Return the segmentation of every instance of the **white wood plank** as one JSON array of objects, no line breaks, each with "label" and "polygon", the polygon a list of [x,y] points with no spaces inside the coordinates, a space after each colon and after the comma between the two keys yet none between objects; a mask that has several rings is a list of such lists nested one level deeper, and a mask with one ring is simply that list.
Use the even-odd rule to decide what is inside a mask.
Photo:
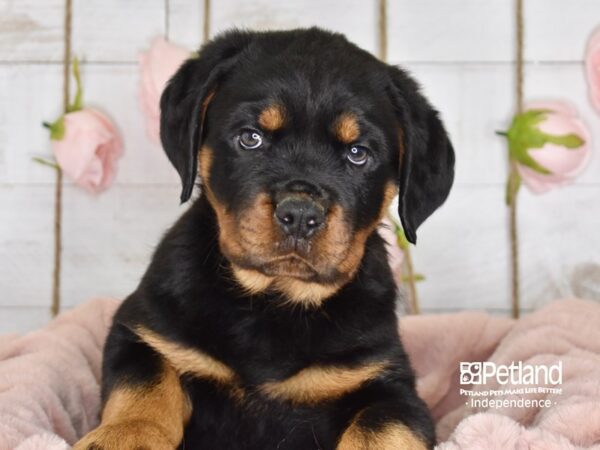
[{"label": "white wood plank", "polygon": [[528,0],[524,2],[525,20],[525,56],[527,60],[536,61],[582,61],[587,40],[594,28],[600,26],[600,2],[596,0],[579,0],[575,1],[555,0]]},{"label": "white wood plank", "polygon": [[513,59],[514,26],[513,13],[513,2],[502,0],[447,0],[443,1],[433,0],[390,0],[388,13],[389,59],[399,61],[433,61],[444,62],[467,61],[509,61]]},{"label": "white wood plank", "polygon": [[160,144],[153,142],[148,136],[138,96],[140,79],[138,66],[100,65],[91,64],[84,66],[82,70],[85,89],[85,104],[91,106],[96,106],[109,115],[113,121],[118,127],[124,142],[125,154],[119,161],[117,176],[115,180],[116,184],[179,184],[179,179],[175,170],[168,160]]},{"label": "white wood plank", "polygon": [[591,159],[586,169],[577,180],[577,183],[590,184],[600,184],[600,116],[591,105],[588,96],[587,87],[584,81],[584,68],[579,64],[557,64],[540,65],[528,64],[526,68],[525,86],[526,100],[565,100],[573,104],[579,112],[580,116],[588,126],[592,134],[593,148]]},{"label": "white wood plank", "polygon": [[18,186],[0,185],[0,271],[2,275],[0,279],[0,309],[7,305],[29,306],[33,305],[50,307],[53,252],[53,186],[36,185]]},{"label": "white wood plank", "polygon": [[168,30],[167,37],[173,42],[186,47],[192,50],[197,50],[202,43],[204,24],[204,0],[167,0],[168,16]]},{"label": "white wood plank", "polygon": [[0,65],[0,183],[51,183],[55,177],[54,171],[31,161],[33,156],[51,156],[49,131],[42,127],[42,121],[54,121],[62,111],[62,71],[59,65]]},{"label": "white wood plank", "polygon": [[46,325],[51,320],[50,308],[42,306],[29,307],[19,306],[4,306],[0,308],[0,335],[17,333],[15,334],[21,334],[38,329]]},{"label": "white wood plank", "polygon": [[523,271],[523,305],[533,307],[538,307],[556,298],[574,296],[572,276],[577,265],[585,263],[600,264],[600,186],[586,185],[575,185],[541,195],[532,194],[525,190],[520,198],[519,211],[521,215],[521,255]]},{"label": "white wood plank", "polygon": [[454,146],[457,158],[455,184],[497,184],[504,183],[506,176],[506,147],[504,139],[496,135],[495,131],[507,128],[513,108],[513,82],[512,71],[509,64],[462,65],[412,64],[402,64],[421,84],[424,94],[441,114]]},{"label": "white wood plank", "polygon": [[[419,242],[414,252],[416,270],[426,276],[427,280],[418,284],[422,307],[426,309],[465,308],[506,309],[510,304],[509,247],[506,209],[504,205],[504,188],[500,186],[470,187],[459,186],[454,188],[447,203],[422,226],[419,233]],[[534,196],[524,189],[520,195],[519,208],[519,220],[521,259],[522,308],[531,309],[561,297],[572,295],[571,272],[577,264],[589,262],[600,264],[600,238],[597,232],[600,227],[600,186],[572,186],[540,196]]]},{"label": "white wood plank", "polygon": [[63,56],[64,0],[0,0],[0,61],[61,61]]},{"label": "white wood plank", "polygon": [[285,29],[301,27],[307,27],[315,25],[343,33],[352,41],[368,51],[375,52],[377,48],[376,34],[376,1],[350,0],[342,2],[335,0],[292,0],[277,2],[269,0],[220,0],[212,4],[211,19],[211,30],[213,34],[234,27],[257,29]]},{"label": "white wood plank", "polygon": [[508,246],[506,242],[505,211],[503,200],[503,189],[498,186],[484,186],[475,188],[456,185],[445,205],[426,221],[418,232],[418,243],[413,252],[416,272],[424,274],[426,280],[418,284],[420,302],[423,308],[502,308],[507,305],[508,285]]},{"label": "white wood plank", "polygon": [[100,196],[94,197],[75,187],[65,189],[64,212],[63,282],[62,298],[65,306],[79,304],[93,297],[102,296],[121,298],[129,294],[135,289],[149,262],[152,253],[162,235],[175,221],[186,206],[179,206],[179,188],[174,186],[116,186]]},{"label": "white wood plank", "polygon": [[139,52],[144,49],[155,35],[163,35],[165,31],[165,0],[73,0],[73,53],[86,61],[108,61],[137,62]]}]

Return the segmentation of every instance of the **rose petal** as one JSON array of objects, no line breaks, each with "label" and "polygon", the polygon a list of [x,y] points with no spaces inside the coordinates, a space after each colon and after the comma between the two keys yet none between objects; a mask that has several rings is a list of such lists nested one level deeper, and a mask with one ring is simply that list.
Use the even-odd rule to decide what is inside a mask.
[{"label": "rose petal", "polygon": [[66,175],[78,185],[92,192],[97,192],[109,186],[114,176],[114,170],[116,166],[116,160],[121,157],[123,150],[122,142],[112,122],[104,115],[98,111],[90,108],[86,108],[65,115],[65,132],[63,138],[57,141],[52,141],[52,146],[57,162]]},{"label": "rose petal", "polygon": [[585,69],[591,103],[600,113],[600,28],[597,28],[592,34],[588,41],[585,58]]},{"label": "rose petal", "polygon": [[155,141],[159,141],[160,115],[160,98],[165,87],[168,81],[176,72],[183,62],[191,56],[191,53],[185,48],[169,43],[162,37],[158,36],[152,40],[150,48],[146,51],[141,53],[139,58],[140,78],[140,85],[139,94],[140,105],[145,118],[147,132],[150,138]]}]

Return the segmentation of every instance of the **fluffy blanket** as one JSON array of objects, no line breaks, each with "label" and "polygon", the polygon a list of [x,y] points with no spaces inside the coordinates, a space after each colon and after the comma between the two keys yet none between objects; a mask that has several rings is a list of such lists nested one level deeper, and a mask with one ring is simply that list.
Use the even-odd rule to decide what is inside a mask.
[{"label": "fluffy blanket", "polygon": [[[600,448],[600,305],[582,300],[561,300],[516,321],[481,313],[469,312],[454,314],[405,317],[401,322],[401,335],[418,376],[418,390],[430,407],[436,420],[440,450],[473,449],[563,449]],[[7,336],[0,338],[0,450],[65,450],[98,421],[101,349],[111,317],[119,302],[99,298],[63,314],[44,329],[22,336]],[[497,380],[481,385],[460,385],[460,362],[485,362],[508,365],[515,361],[530,365],[554,365],[562,361],[562,392],[544,393],[535,392],[496,394],[495,400],[518,398],[549,400],[550,407],[474,408],[462,388],[477,393],[523,388],[511,383],[499,386]]]}]

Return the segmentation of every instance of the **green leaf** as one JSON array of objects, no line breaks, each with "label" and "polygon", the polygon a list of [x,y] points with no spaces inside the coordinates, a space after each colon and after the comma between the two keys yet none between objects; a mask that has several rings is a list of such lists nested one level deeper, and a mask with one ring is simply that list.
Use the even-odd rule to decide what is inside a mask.
[{"label": "green leaf", "polygon": [[557,136],[545,134],[547,141],[554,144],[563,146],[568,149],[576,149],[584,145],[585,141],[577,135],[572,133],[572,134],[563,135]]},{"label": "green leaf", "polygon": [[64,119],[64,115],[63,115],[53,123],[43,122],[42,126],[50,130],[50,138],[53,140],[60,140],[64,137],[65,129]]},{"label": "green leaf", "polygon": [[68,112],[73,112],[81,110],[83,107],[83,93],[81,80],[79,67],[79,63],[78,58],[75,57],[73,61],[72,67],[73,75],[75,79],[76,85],[76,92],[74,100],[72,104],[68,108]]}]

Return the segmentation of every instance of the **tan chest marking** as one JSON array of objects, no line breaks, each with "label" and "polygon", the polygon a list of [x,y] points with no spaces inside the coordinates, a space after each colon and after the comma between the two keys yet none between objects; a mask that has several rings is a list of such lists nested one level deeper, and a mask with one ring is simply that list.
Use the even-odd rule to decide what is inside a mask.
[{"label": "tan chest marking", "polygon": [[376,430],[371,430],[360,427],[356,420],[346,429],[341,437],[336,450],[427,450],[427,446],[419,436],[402,423],[389,423]]},{"label": "tan chest marking", "polygon": [[233,370],[223,363],[209,355],[199,350],[187,347],[175,342],[171,341],[156,333],[143,327],[139,327],[134,330],[140,339],[162,356],[175,370],[180,376],[185,374],[195,376],[200,378],[212,380],[221,384],[233,384],[237,382],[237,377]]},{"label": "tan chest marking", "polygon": [[261,386],[261,391],[265,394],[276,399],[290,401],[296,404],[315,404],[325,401],[334,400],[357,389],[364,383],[376,377],[386,366],[385,362],[380,362],[353,368],[329,366],[314,366],[303,369],[294,375],[282,381],[269,382]]}]

